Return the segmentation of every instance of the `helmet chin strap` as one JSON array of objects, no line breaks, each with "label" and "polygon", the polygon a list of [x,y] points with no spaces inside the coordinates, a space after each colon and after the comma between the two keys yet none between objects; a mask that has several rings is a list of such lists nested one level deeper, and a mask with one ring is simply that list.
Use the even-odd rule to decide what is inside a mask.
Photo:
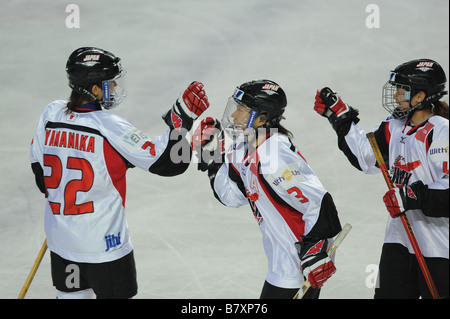
[{"label": "helmet chin strap", "polygon": [[248,129],[249,128],[253,128],[254,122],[257,116],[258,112],[254,110],[251,110],[250,112],[250,116],[248,121],[247,122],[246,128]]},{"label": "helmet chin strap", "polygon": [[432,102],[437,101],[443,96],[447,94],[447,91],[442,91],[444,92],[439,92],[435,94],[433,94],[427,97],[422,101],[417,104],[413,107],[410,104],[410,109],[407,116],[408,119],[411,119],[415,111],[422,110],[426,108],[430,108],[431,110]]},{"label": "helmet chin strap", "polygon": [[97,105],[101,106],[102,103],[93,93],[86,89],[80,86],[74,85],[70,85],[71,88],[79,93],[83,96],[87,98],[89,98],[93,100],[92,103]]},{"label": "helmet chin strap", "polygon": [[[269,120],[266,120],[266,116],[265,115],[261,115],[261,120],[265,120],[267,122],[257,128],[269,128],[278,123],[283,119],[286,119],[282,116],[276,117]],[[252,128],[253,128],[254,122],[258,114],[258,112],[254,110],[251,110],[249,119],[246,126],[247,129]]]}]

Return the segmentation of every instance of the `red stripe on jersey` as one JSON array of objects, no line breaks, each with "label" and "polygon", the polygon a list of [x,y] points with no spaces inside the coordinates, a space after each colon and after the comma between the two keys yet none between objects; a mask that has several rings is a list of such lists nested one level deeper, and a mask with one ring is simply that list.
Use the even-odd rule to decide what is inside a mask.
[{"label": "red stripe on jersey", "polygon": [[127,168],[124,161],[114,148],[104,139],[103,148],[104,157],[109,176],[110,176],[114,186],[119,193],[122,199],[122,204],[125,208],[126,188],[126,174]]},{"label": "red stripe on jersey", "polygon": [[299,242],[302,235],[304,235],[305,223],[303,219],[303,214],[290,206],[286,204],[279,202],[272,197],[265,184],[261,179],[261,177],[259,174],[255,174],[258,176],[259,183],[267,197],[275,208],[280,214],[283,218]]}]

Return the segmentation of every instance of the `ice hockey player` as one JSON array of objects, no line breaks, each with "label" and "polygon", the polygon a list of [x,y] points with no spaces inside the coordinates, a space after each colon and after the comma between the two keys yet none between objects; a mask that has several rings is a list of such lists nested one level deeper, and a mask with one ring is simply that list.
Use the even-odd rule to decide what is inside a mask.
[{"label": "ice hockey player", "polygon": [[[31,147],[31,164],[37,185],[47,199],[45,209],[45,231],[50,252],[52,280],[57,292],[58,299],[90,298],[132,298],[137,292],[137,283],[135,263],[130,235],[125,216],[126,178],[127,169],[137,167],[151,173],[163,176],[175,176],[183,173],[189,165],[191,153],[185,134],[191,127],[194,120],[208,108],[209,103],[201,83],[195,81],[183,92],[163,118],[168,127],[162,135],[152,139],[126,120],[108,111],[122,102],[126,95],[126,88],[124,84],[125,72],[121,65],[120,58],[103,49],[91,47],[83,47],[74,51],[68,58],[66,68],[69,84],[72,90],[69,101],[59,100],[50,103],[41,114]],[[187,145],[187,160],[175,163],[170,156],[173,147],[184,149],[178,143]],[[67,278],[78,274],[79,278]],[[175,131],[180,133],[170,135]]]},{"label": "ice hockey player", "polygon": [[[437,62],[430,59],[417,59],[402,64],[391,71],[389,79],[383,88],[383,106],[391,115],[372,129],[395,186],[383,196],[389,214],[379,269],[379,286],[375,290],[375,298],[428,298],[432,297],[418,263],[409,239],[398,214],[405,213],[415,234],[419,246],[440,296],[448,298],[449,276],[449,178],[448,161],[449,139],[448,105],[440,99],[447,94],[445,87],[447,82],[445,72]],[[375,174],[380,172],[374,153],[364,131],[358,124],[358,111],[347,104],[329,88],[324,88],[317,92],[314,109],[321,115],[328,118],[338,137],[338,145],[353,166],[367,174]]]},{"label": "ice hockey player", "polygon": [[[331,238],[342,229],[333,200],[303,156],[290,140],[291,133],[280,124],[287,104],[286,94],[278,84],[269,80],[255,80],[240,85],[229,99],[221,122],[209,117],[202,122],[193,135],[193,146],[200,158],[199,169],[208,172],[214,195],[221,203],[229,207],[238,207],[249,203],[263,236],[263,244],[268,261],[268,272],[259,298],[287,298],[292,299],[306,279],[311,283],[311,287],[303,298],[318,298],[320,289],[336,270],[333,260],[327,255],[326,250]],[[221,157],[207,155],[220,152]]]}]

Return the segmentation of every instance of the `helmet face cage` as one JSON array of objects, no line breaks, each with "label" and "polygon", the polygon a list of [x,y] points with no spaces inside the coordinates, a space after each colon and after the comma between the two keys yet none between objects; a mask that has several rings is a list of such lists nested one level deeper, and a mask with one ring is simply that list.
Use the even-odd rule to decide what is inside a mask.
[{"label": "helmet face cage", "polygon": [[392,72],[389,81],[383,86],[382,103],[384,108],[394,117],[398,119],[406,118],[413,109],[410,104],[412,88],[408,85],[399,83],[395,81],[397,74],[394,72]]},{"label": "helmet face cage", "polygon": [[[433,102],[437,101],[446,94],[445,87],[447,81],[445,73],[441,66],[435,61],[428,59],[417,59],[401,64],[392,72],[389,81],[383,86],[383,96],[382,100],[384,108],[396,118],[401,119],[411,116],[415,110],[426,108],[430,108]],[[425,98],[420,102],[412,106],[411,99],[420,91],[425,92]],[[402,93],[406,94],[402,100]]]}]

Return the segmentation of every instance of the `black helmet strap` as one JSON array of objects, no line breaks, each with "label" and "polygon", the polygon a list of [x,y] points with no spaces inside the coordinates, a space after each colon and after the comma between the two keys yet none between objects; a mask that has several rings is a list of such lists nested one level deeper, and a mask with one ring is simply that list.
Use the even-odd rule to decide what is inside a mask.
[{"label": "black helmet strap", "polygon": [[[69,84],[70,87],[75,91],[83,96],[88,97],[86,98],[91,98],[95,104],[99,104],[100,106],[100,100],[91,92],[87,89],[78,85]],[[93,86],[92,84],[91,88]]]}]

